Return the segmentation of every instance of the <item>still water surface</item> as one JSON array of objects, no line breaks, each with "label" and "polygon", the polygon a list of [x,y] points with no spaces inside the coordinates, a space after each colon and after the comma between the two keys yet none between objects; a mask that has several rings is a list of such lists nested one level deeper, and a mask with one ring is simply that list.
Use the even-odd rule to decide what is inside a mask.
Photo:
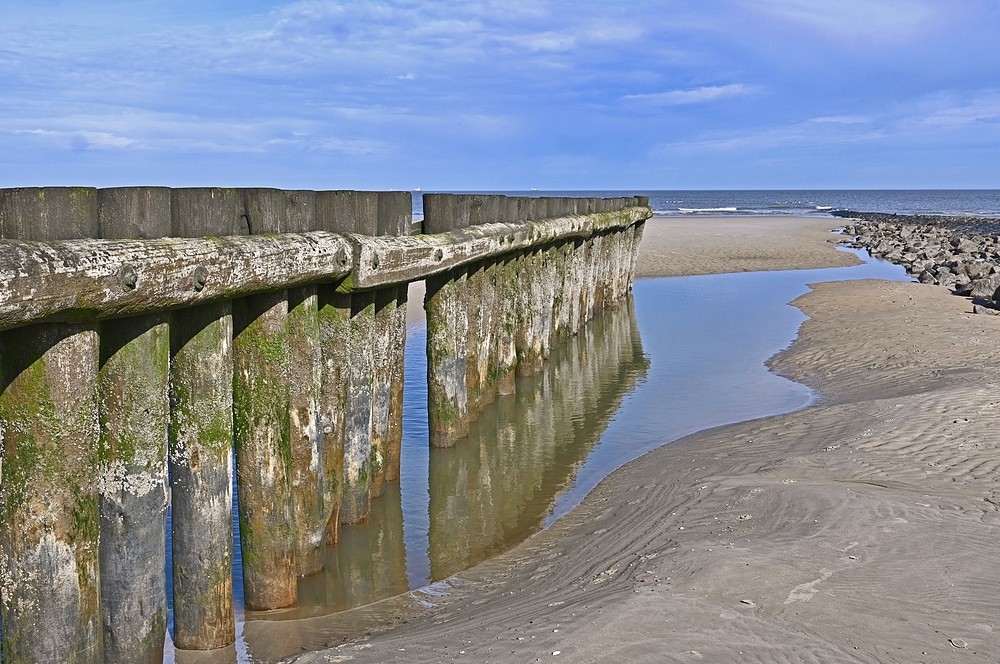
[{"label": "still water surface", "polygon": [[[906,280],[903,269],[858,252],[866,264],[847,268],[714,275],[637,281],[632,300],[598,317],[581,334],[556,348],[541,375],[518,380],[516,396],[499,400],[482,414],[467,438],[451,449],[430,449],[427,440],[425,329],[412,329],[407,340],[401,483],[374,502],[369,523],[343,528],[341,544],[328,554],[327,571],[300,581],[300,606],[280,612],[242,614],[237,652],[241,661],[272,661],[324,642],[322,616],[408,591],[451,576],[529,537],[575,506],[608,473],[649,450],[693,432],[720,425],[787,412],[806,406],[814,396],[810,389],[769,372],[763,362],[792,342],[805,315],[787,303],[808,290],[808,283],[863,278]],[[233,586],[241,587],[238,571]]]}]

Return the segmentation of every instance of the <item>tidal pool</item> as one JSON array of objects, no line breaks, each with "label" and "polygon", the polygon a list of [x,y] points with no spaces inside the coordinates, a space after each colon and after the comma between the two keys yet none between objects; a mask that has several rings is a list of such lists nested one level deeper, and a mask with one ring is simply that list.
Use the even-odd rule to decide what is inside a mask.
[{"label": "tidal pool", "polygon": [[[407,338],[401,481],[373,503],[372,518],[365,524],[343,527],[340,544],[328,553],[326,571],[300,580],[300,604],[291,610],[240,614],[240,636],[236,650],[239,661],[272,661],[324,643],[321,616],[360,606],[444,579],[524,540],[570,510],[608,473],[652,449],[699,430],[800,409],[815,397],[810,389],[768,371],[764,361],[792,343],[805,316],[787,303],[808,290],[808,283],[869,278],[908,280],[902,268],[855,251],[866,263],[848,268],[744,273],[636,281],[631,299],[597,317],[578,335],[555,348],[541,375],[518,379],[516,396],[499,399],[479,416],[468,437],[450,449],[429,449],[427,434],[425,328],[413,328]],[[281,629],[250,628],[246,621],[282,621]],[[241,595],[241,583],[237,570],[234,586]]]}]

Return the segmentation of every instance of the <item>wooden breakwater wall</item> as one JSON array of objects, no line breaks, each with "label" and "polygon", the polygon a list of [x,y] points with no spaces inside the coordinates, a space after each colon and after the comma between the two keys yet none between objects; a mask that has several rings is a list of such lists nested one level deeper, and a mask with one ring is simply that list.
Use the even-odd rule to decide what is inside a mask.
[{"label": "wooden breakwater wall", "polygon": [[232,583],[232,477],[237,479],[245,604],[255,610],[295,605],[297,577],[320,570],[325,547],[336,543],[340,524],[364,520],[385,483],[398,479],[406,289],[411,281],[427,279],[429,417],[433,445],[453,445],[485,402],[512,389],[514,372],[533,373],[559,337],[575,333],[597,310],[628,292],[643,221],[652,214],[645,200],[426,195],[422,233],[413,236],[409,193],[197,188],[25,188],[0,190],[0,598],[5,662],[160,662],[167,619],[165,572],[167,504],[172,508],[174,643],[178,649],[211,650],[235,641]]}]

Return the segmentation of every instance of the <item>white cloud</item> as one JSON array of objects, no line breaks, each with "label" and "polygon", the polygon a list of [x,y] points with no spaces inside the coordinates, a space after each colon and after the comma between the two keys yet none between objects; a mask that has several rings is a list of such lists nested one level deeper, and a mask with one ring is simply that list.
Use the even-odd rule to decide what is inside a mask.
[{"label": "white cloud", "polygon": [[884,143],[910,146],[934,144],[960,145],[971,141],[980,144],[991,144],[1000,138],[1000,92],[981,91],[960,101],[950,95],[942,93],[921,99],[912,99],[874,115],[837,115],[816,117],[783,125],[723,133],[707,134],[700,139],[679,141],[660,145],[659,152],[695,153],[700,150],[727,152],[766,151],[794,147],[818,147],[849,144]]},{"label": "white cloud", "polygon": [[866,124],[873,121],[870,117],[858,115],[838,115],[836,116],[823,116],[809,119],[809,121],[815,123],[820,123],[848,125]]},{"label": "white cloud", "polygon": [[37,129],[14,130],[9,133],[35,136],[52,143],[74,149],[116,149],[141,147],[141,143],[137,140],[113,134],[109,132],[80,130],[70,131],[63,131],[35,128]]},{"label": "white cloud", "polygon": [[938,108],[921,117],[917,118],[911,123],[916,126],[931,127],[941,130],[959,129],[986,123],[993,124],[1000,122],[1000,94],[994,93],[989,93],[962,103],[956,103],[952,100],[944,99],[937,101]]},{"label": "white cloud", "polygon": [[659,93],[631,95],[624,97],[625,100],[665,106],[695,104],[715,100],[721,98],[743,95],[751,92],[751,88],[742,84],[731,84],[722,86],[708,86],[686,90],[676,90]]},{"label": "white cloud", "polygon": [[934,18],[953,9],[950,4],[940,3],[936,5],[926,0],[751,0],[742,3],[750,9],[839,36],[878,38],[896,38],[910,36],[932,24]]}]

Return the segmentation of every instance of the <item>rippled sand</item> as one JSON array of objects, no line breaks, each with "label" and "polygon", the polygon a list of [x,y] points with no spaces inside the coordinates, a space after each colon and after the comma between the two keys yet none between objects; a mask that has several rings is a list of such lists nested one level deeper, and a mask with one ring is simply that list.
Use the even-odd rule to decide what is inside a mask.
[{"label": "rippled sand", "polygon": [[[970,304],[939,287],[882,281],[824,283],[793,303],[809,316],[793,346],[772,360],[773,369],[820,390],[819,403],[803,411],[702,432],[653,451],[610,475],[572,512],[539,535],[427,592],[417,592],[344,614],[341,646],[299,657],[298,662],[473,661],[523,662],[554,657],[573,662],[993,662],[1000,651],[1000,434],[1000,318],[969,315]],[[668,268],[713,271],[802,267],[784,250],[751,255],[747,247],[768,245],[763,229],[793,253],[832,267],[854,257],[835,252],[823,230],[836,222],[812,220],[815,232],[803,232],[795,219],[743,222],[688,219],[661,232],[651,220],[643,242],[641,275],[663,274]],[[700,260],[683,263],[665,253],[674,241],[696,249]]]}]

